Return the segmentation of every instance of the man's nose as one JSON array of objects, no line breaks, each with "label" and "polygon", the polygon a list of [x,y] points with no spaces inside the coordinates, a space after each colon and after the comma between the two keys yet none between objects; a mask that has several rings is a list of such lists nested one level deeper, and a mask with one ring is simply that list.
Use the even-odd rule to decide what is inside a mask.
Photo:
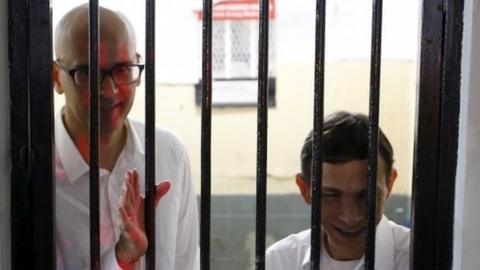
[{"label": "man's nose", "polygon": [[103,74],[101,79],[100,86],[100,94],[104,97],[110,97],[115,95],[118,91],[118,87],[114,81],[111,75],[112,74]]},{"label": "man's nose", "polygon": [[362,223],[365,215],[365,208],[363,204],[358,204],[358,202],[354,200],[352,200],[346,199],[341,202],[340,208],[339,219],[346,225],[350,225],[354,226],[358,225]]}]

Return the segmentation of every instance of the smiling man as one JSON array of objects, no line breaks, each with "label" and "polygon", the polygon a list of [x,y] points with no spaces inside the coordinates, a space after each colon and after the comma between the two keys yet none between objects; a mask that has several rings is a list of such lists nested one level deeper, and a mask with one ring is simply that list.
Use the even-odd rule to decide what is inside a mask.
[{"label": "smiling man", "polygon": [[[366,223],[367,166],[368,143],[368,119],[365,115],[342,112],[338,112],[327,117],[323,129],[323,145],[322,220],[322,237],[321,270],[362,270],[365,245]],[[376,270],[407,270],[409,265],[409,243],[410,235],[408,229],[389,220],[383,213],[385,204],[391,192],[398,173],[393,166],[393,148],[380,128],[379,134],[377,187],[376,232]],[[291,235],[277,242],[268,248],[266,255],[266,265],[268,270],[310,270],[310,229],[297,234]],[[301,172],[296,175],[296,183],[305,202],[310,206],[312,201],[311,195],[312,141],[312,131],[306,139],[301,152]]]},{"label": "smiling man", "polygon": [[[100,248],[102,269],[139,269],[144,267],[144,255],[149,244],[145,234],[143,208],[145,165],[145,125],[128,118],[143,69],[136,47],[135,33],[131,24],[123,15],[105,8],[100,8],[99,79],[100,83],[99,178],[100,200]],[[89,127],[88,4],[71,9],[60,21],[55,32],[55,49],[56,59],[53,64],[53,81],[56,92],[65,96],[65,105],[59,112],[55,120],[56,211],[57,269],[64,270],[90,269],[89,226]],[[168,179],[168,181],[157,181],[157,188],[155,197],[156,211],[156,269],[169,270],[198,270],[198,227],[196,198],[193,190],[187,153],[183,143],[169,131],[157,128],[155,132],[156,146],[155,172],[158,180]]]}]

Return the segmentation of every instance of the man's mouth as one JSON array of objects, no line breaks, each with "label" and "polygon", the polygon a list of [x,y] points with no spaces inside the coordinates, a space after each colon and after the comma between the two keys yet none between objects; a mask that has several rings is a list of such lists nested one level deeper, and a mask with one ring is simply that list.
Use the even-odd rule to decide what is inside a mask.
[{"label": "man's mouth", "polygon": [[115,104],[101,104],[100,106],[100,110],[106,112],[111,111],[117,108],[120,108],[121,103],[117,103]]},{"label": "man's mouth", "polygon": [[353,239],[357,238],[363,235],[364,229],[365,227],[350,229],[344,229],[334,226],[334,228],[337,232],[338,234],[344,238]]}]

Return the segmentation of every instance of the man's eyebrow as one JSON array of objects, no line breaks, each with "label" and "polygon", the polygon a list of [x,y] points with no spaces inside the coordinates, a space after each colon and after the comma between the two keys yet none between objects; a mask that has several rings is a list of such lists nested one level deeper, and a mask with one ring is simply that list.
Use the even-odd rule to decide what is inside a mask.
[{"label": "man's eyebrow", "polygon": [[133,61],[129,60],[131,61],[118,62],[120,63],[115,64],[115,66],[129,65],[133,64]]},{"label": "man's eyebrow", "polygon": [[338,192],[336,193],[340,192],[338,189],[330,187],[322,187],[322,192]]}]

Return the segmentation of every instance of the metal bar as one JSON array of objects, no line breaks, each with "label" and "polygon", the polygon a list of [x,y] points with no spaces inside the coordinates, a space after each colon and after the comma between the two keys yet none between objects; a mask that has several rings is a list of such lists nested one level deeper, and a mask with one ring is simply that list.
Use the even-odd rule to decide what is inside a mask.
[{"label": "metal bar", "polygon": [[30,117],[30,129],[32,158],[31,169],[32,206],[33,230],[33,259],[34,269],[55,269],[56,261],[55,256],[56,252],[54,239],[55,217],[54,168],[54,144],[53,96],[51,76],[52,42],[50,1],[30,0],[29,5],[29,45],[29,51]]},{"label": "metal bar", "polygon": [[463,18],[464,0],[449,0],[445,2],[446,8],[444,40],[444,49],[443,76],[441,94],[442,98],[441,107],[440,139],[439,143],[440,149],[439,154],[438,189],[438,199],[436,207],[437,211],[441,208],[441,214],[437,214],[437,221],[436,237],[437,241],[435,269],[442,270],[447,270],[452,269],[453,247],[453,236],[455,193],[455,186],[457,158],[459,120],[460,102],[461,58],[463,31]]},{"label": "metal bar", "polygon": [[90,144],[90,158],[89,162],[90,168],[90,184],[89,182],[90,190],[90,266],[92,270],[100,270],[100,241],[99,236],[100,232],[99,227],[100,216],[99,207],[99,75],[99,5],[98,0],[89,0],[89,82],[90,94],[89,98],[90,112],[89,136]]},{"label": "metal bar", "polygon": [[33,224],[31,210],[30,166],[31,160],[29,100],[28,52],[29,44],[29,22],[27,1],[15,0],[8,0],[8,11],[9,55],[9,64],[10,70],[9,74],[10,92],[10,130],[11,158],[11,243],[12,269],[34,269],[33,261],[24,259],[33,257],[33,252],[30,247],[31,239],[33,239]]},{"label": "metal bar", "polygon": [[321,209],[322,203],[322,184],[323,180],[322,175],[322,155],[323,151],[322,145],[324,109],[324,96],[325,40],[326,0],[317,0],[316,15],[316,31],[315,40],[316,44],[315,53],[315,67],[314,106],[313,141],[312,165],[311,178],[312,197],[311,220],[311,270],[320,270],[321,246],[321,231],[322,213]]},{"label": "metal bar", "polygon": [[211,216],[211,121],[212,99],[212,0],[203,0],[203,16],[202,39],[202,79],[201,83],[202,95],[201,150],[201,213],[200,256],[201,270],[210,270],[210,238]]},{"label": "metal bar", "polygon": [[374,270],[375,266],[375,244],[376,222],[376,199],[377,177],[378,135],[379,108],[380,96],[381,48],[382,14],[382,0],[373,0],[372,20],[371,59],[370,84],[369,113],[368,135],[369,139],[368,146],[368,169],[367,192],[367,202],[366,215],[367,219],[366,236],[365,263],[365,269],[370,270]]},{"label": "metal bar", "polygon": [[145,88],[146,92],[145,107],[145,119],[146,123],[145,144],[145,226],[148,242],[148,248],[146,254],[146,269],[151,270],[155,270],[156,260],[155,255],[156,251],[155,226],[155,207],[154,203],[155,191],[155,108],[155,0],[146,0],[146,63]]},{"label": "metal bar", "polygon": [[415,150],[412,192],[412,215],[413,225],[412,232],[411,269],[421,270],[426,269],[435,269],[435,254],[436,244],[435,235],[437,215],[436,206],[437,199],[438,159],[439,132],[441,119],[440,94],[442,75],[444,18],[443,9],[443,0],[424,0],[423,4],[420,70],[417,113],[417,120],[415,140]]},{"label": "metal bar", "polygon": [[258,79],[258,87],[257,140],[257,166],[256,215],[256,270],[265,270],[265,254],[266,214],[267,178],[267,139],[268,117],[268,60],[269,52],[268,48],[269,34],[269,0],[261,0],[259,10],[259,50]]}]

